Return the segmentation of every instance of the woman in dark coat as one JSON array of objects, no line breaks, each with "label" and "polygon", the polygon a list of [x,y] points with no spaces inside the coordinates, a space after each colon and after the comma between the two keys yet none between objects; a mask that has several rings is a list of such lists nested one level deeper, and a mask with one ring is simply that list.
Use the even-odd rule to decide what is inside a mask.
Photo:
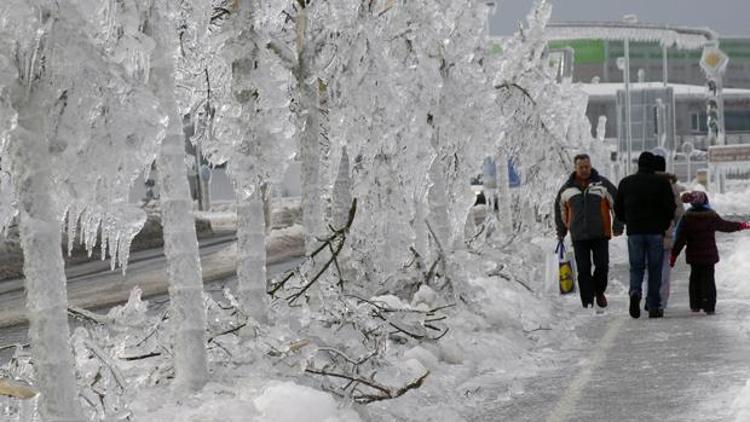
[{"label": "woman in dark coat", "polygon": [[714,274],[714,265],[720,261],[715,239],[715,232],[733,232],[750,228],[750,222],[732,222],[724,220],[708,206],[708,196],[703,192],[695,191],[686,193],[682,197],[683,202],[691,204],[691,208],[685,213],[676,228],[675,240],[669,265],[673,266],[682,249],[686,246],[686,261],[691,267],[689,286],[690,309],[694,312],[704,311],[709,315],[715,313],[716,297],[716,288]]}]

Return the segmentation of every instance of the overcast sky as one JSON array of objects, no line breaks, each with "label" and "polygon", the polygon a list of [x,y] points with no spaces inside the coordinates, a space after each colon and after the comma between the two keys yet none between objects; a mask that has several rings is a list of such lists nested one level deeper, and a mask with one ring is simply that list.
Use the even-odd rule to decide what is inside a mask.
[{"label": "overcast sky", "polygon": [[[750,36],[750,0],[552,0],[553,7],[552,20],[556,22],[571,21],[621,21],[624,14],[636,14],[641,23],[665,23],[675,25],[710,27],[721,36],[740,35]],[[519,20],[524,20],[534,2],[530,0],[498,0],[499,6],[495,15],[491,20],[491,34],[496,35],[510,35],[517,29]]]}]

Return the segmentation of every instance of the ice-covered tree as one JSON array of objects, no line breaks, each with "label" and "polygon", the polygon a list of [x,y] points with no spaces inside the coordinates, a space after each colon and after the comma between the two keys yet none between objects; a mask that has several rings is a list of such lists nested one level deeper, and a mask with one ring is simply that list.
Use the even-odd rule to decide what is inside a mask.
[{"label": "ice-covered tree", "polygon": [[[0,6],[0,88],[3,92],[2,165],[13,181],[13,191],[2,193],[16,198],[24,260],[30,333],[36,378],[43,394],[42,416],[50,420],[80,420],[81,416],[68,334],[65,280],[61,247],[61,230],[66,212],[71,243],[79,227],[89,249],[96,243],[98,229],[103,250],[111,253],[113,261],[126,262],[130,242],[146,219],[142,211],[126,205],[128,190],[133,181],[153,158],[158,133],[163,127],[157,103],[142,87],[131,55],[120,56],[125,50],[121,38],[114,39],[110,27],[100,18],[110,11],[95,2],[80,0],[62,3],[41,1],[7,1]],[[145,37],[128,45],[135,53],[148,52],[149,42]]]},{"label": "ice-covered tree", "polygon": [[203,287],[201,266],[193,214],[193,204],[189,191],[185,162],[184,136],[182,122],[183,112],[177,102],[178,91],[176,66],[180,56],[181,40],[179,36],[180,13],[186,8],[201,9],[202,1],[186,1],[179,4],[166,0],[152,0],[149,18],[145,25],[146,33],[155,40],[148,83],[150,88],[158,98],[162,107],[168,118],[168,124],[157,161],[160,190],[160,199],[171,304],[170,322],[172,321],[174,333],[173,348],[174,352],[175,384],[178,390],[194,390],[203,386],[208,378],[206,347],[206,312],[203,302]]},{"label": "ice-covered tree", "polygon": [[[360,251],[359,261],[363,271],[375,272],[390,271],[399,266],[400,257],[410,242],[409,216],[396,214],[408,212],[399,172],[395,165],[400,153],[395,139],[402,126],[403,114],[399,112],[402,103],[397,97],[393,75],[395,59],[389,52],[387,27],[392,10],[383,2],[352,2],[337,10],[338,30],[333,42],[336,54],[324,77],[328,87],[329,133],[331,141],[331,155],[338,163],[326,177],[334,183],[332,218],[333,227],[340,228],[348,215],[352,195],[358,199],[358,213],[353,236],[354,247]],[[350,154],[354,159],[352,164],[349,159]]]},{"label": "ice-covered tree", "polygon": [[286,67],[291,70],[295,82],[292,108],[295,113],[298,127],[297,134],[297,158],[301,163],[303,223],[305,230],[305,249],[309,253],[316,248],[317,242],[316,237],[320,237],[325,232],[324,217],[323,185],[325,181],[321,168],[327,163],[323,147],[325,140],[322,135],[325,118],[322,104],[325,91],[324,80],[321,76],[331,61],[331,47],[330,38],[335,35],[335,28],[340,20],[339,11],[345,8],[346,2],[339,0],[287,0],[284,15],[288,18],[281,36],[271,41],[269,45],[283,61]]},{"label": "ice-covered tree", "polygon": [[227,9],[221,29],[213,31],[212,37],[222,44],[217,46],[223,68],[207,73],[207,77],[216,74],[218,79],[226,73],[224,94],[218,98],[216,114],[210,131],[205,131],[204,152],[213,164],[227,163],[229,176],[235,188],[237,216],[238,256],[237,266],[238,284],[238,297],[244,312],[260,323],[266,321],[266,306],[263,299],[266,295],[266,221],[264,217],[264,198],[270,186],[280,181],[294,152],[293,138],[294,128],[289,109],[291,76],[271,47],[281,31],[284,15],[276,2],[256,0],[245,0],[235,4],[232,10]]},{"label": "ice-covered tree", "polygon": [[[551,14],[551,4],[545,0],[539,0],[534,3],[525,26],[504,43],[502,56],[488,64],[495,71],[493,84],[498,94],[499,115],[503,116],[500,126],[500,135],[496,142],[498,175],[507,175],[507,161],[512,158],[521,173],[523,183],[519,194],[532,200],[526,205],[534,209],[521,211],[519,202],[512,198],[506,182],[501,182],[498,203],[501,207],[500,218],[518,218],[520,212],[532,214],[538,211],[543,214],[548,212],[561,179],[568,172],[573,151],[588,151],[592,144],[590,125],[585,113],[588,98],[581,89],[569,81],[558,82],[549,65],[544,30]],[[511,211],[509,204],[516,203],[515,211]],[[518,221],[515,228],[520,228]]]},{"label": "ice-covered tree", "polygon": [[494,134],[491,121],[485,113],[492,105],[494,96],[483,68],[487,37],[485,30],[488,8],[481,2],[467,0],[446,2],[411,2],[404,5],[402,13],[408,18],[406,25],[414,33],[409,36],[414,54],[415,65],[424,69],[418,75],[423,97],[428,101],[428,114],[426,118],[430,127],[430,142],[435,154],[428,171],[430,184],[428,192],[429,221],[440,242],[447,248],[461,247],[463,240],[463,230],[473,197],[468,185],[468,179],[478,171]]}]

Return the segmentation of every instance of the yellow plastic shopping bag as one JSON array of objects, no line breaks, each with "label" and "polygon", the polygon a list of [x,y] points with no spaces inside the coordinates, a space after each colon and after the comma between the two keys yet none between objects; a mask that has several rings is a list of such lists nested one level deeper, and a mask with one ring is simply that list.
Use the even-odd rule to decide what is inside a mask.
[{"label": "yellow plastic shopping bag", "polygon": [[566,253],[566,250],[563,241],[559,241],[555,251],[558,257],[558,277],[560,294],[569,294],[575,292],[575,268],[573,264],[573,260],[569,253]]}]

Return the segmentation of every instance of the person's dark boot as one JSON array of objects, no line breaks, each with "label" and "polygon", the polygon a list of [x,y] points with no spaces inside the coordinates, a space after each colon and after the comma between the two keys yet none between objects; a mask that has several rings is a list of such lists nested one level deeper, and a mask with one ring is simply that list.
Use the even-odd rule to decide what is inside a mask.
[{"label": "person's dark boot", "polygon": [[605,308],[608,306],[608,302],[606,297],[604,293],[600,293],[596,295],[596,304],[601,308]]},{"label": "person's dark boot", "polygon": [[629,312],[631,317],[636,319],[640,317],[640,304],[641,296],[637,294],[634,294],[630,296],[630,301]]},{"label": "person's dark boot", "polygon": [[664,315],[663,309],[656,309],[652,310],[649,310],[649,318],[662,318]]}]

